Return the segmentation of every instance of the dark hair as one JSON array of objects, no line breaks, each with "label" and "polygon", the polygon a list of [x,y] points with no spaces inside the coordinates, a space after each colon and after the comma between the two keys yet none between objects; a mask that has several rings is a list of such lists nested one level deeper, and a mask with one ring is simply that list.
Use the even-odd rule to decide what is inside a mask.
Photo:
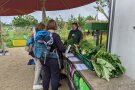
[{"label": "dark hair", "polygon": [[74,25],[78,28],[79,27],[78,23],[75,22],[71,24]]},{"label": "dark hair", "polygon": [[43,23],[39,23],[36,28],[36,32],[37,30],[41,30],[45,29],[45,24]]},{"label": "dark hair", "polygon": [[52,19],[48,21],[47,26],[47,30],[53,29],[51,30],[57,30],[57,24],[55,20]]}]

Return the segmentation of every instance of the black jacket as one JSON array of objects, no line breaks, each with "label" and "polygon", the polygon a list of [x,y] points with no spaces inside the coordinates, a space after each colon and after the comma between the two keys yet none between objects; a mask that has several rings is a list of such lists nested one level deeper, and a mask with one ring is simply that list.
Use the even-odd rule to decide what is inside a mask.
[{"label": "black jacket", "polygon": [[82,32],[79,30],[71,30],[68,36],[68,39],[73,39],[73,44],[79,44],[79,43],[82,38]]}]

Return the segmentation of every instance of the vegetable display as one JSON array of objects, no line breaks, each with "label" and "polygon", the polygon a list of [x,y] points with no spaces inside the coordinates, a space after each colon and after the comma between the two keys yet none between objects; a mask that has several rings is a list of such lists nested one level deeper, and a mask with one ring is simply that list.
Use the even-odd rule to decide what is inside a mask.
[{"label": "vegetable display", "polygon": [[[93,45],[86,40],[80,42],[79,45],[72,44],[72,40],[70,40],[67,42],[71,44],[69,45],[73,45],[72,46],[70,51],[75,54],[79,55],[79,59],[83,59],[84,60],[81,61],[86,62],[93,63],[91,64],[83,63],[88,65],[85,66],[89,65],[93,65],[92,66],[94,69],[98,77],[105,79],[108,81],[112,78],[118,77],[119,76],[125,73],[126,69],[123,67],[121,62],[118,56],[107,52],[99,46],[94,47]],[[88,59],[84,59],[85,56],[85,58],[86,58]]]}]

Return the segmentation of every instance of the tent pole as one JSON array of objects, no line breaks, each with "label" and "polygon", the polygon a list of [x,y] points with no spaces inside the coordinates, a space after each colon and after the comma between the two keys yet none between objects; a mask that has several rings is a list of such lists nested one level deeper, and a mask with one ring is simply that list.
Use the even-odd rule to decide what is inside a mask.
[{"label": "tent pole", "polygon": [[2,47],[2,40],[3,42],[2,38],[2,34],[1,23],[1,15],[0,17],[0,39],[1,49]]},{"label": "tent pole", "polygon": [[4,53],[5,49],[4,51],[5,47],[4,49],[4,43],[3,38],[4,40],[2,33],[3,35],[2,28],[1,15],[0,17],[0,41],[2,42],[0,42],[2,50],[2,53]]},{"label": "tent pole", "polygon": [[45,4],[46,0],[42,0],[42,22],[44,22],[44,18],[46,18],[46,13]]}]

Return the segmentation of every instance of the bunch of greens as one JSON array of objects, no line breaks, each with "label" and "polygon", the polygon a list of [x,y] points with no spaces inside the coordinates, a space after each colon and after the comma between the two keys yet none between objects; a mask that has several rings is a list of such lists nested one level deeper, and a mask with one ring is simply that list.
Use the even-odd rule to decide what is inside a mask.
[{"label": "bunch of greens", "polygon": [[79,44],[79,50],[82,55],[85,55],[89,53],[90,49],[94,48],[93,47],[93,45],[89,42],[86,40],[82,40]]},{"label": "bunch of greens", "polygon": [[73,53],[79,53],[83,55],[87,55],[93,47],[93,45],[91,43],[86,40],[81,40],[79,44],[78,45],[73,43],[73,39],[68,39],[70,40],[66,40],[64,44],[67,49],[68,45],[71,45],[71,47],[70,51]]},{"label": "bunch of greens", "polygon": [[96,73],[98,76],[99,77],[106,79],[108,82],[111,75],[112,75],[111,71],[116,69],[112,66],[113,65],[109,63],[103,59],[99,58],[98,57],[96,61],[92,61],[93,66],[96,72]]},{"label": "bunch of greens", "polygon": [[65,40],[64,44],[65,46],[72,45],[73,45],[73,39],[68,39],[70,40]]},{"label": "bunch of greens", "polygon": [[73,39],[68,39],[70,40],[66,40],[64,43],[65,48],[68,48],[69,45],[71,45],[70,50],[69,52],[73,53],[76,54],[74,53],[79,53],[78,45],[77,45],[73,43]]},{"label": "bunch of greens", "polygon": [[122,65],[120,60],[118,56],[114,55],[113,55],[110,53],[106,52],[102,50],[99,50],[97,54],[93,57],[92,58],[92,63],[97,75],[99,75],[97,76],[105,79],[106,79],[108,82],[110,78],[118,77],[119,76],[125,73],[126,70],[125,69]]},{"label": "bunch of greens", "polygon": [[85,55],[84,55],[87,59],[91,60],[91,57],[95,56],[96,54],[100,49],[100,47],[98,46],[91,48],[87,54]]},{"label": "bunch of greens", "polygon": [[91,57],[96,55],[96,54],[100,49],[101,48],[105,49],[104,48],[103,46],[96,46],[90,42],[89,42],[86,40],[82,40],[79,44],[79,53],[81,54],[88,59],[91,60]]}]

